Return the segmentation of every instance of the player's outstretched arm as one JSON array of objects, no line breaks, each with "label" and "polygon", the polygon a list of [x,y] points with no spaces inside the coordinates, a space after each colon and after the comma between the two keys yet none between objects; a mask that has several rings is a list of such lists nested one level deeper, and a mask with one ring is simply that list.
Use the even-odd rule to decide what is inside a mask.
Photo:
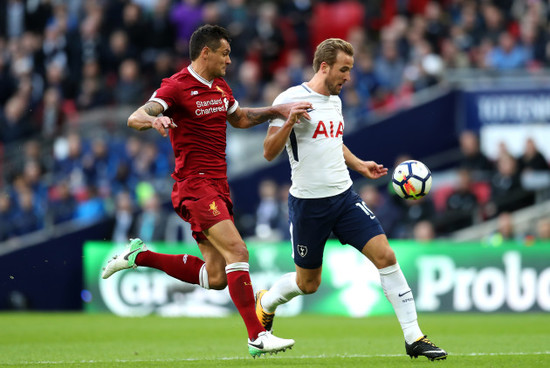
[{"label": "player's outstretched arm", "polygon": [[290,103],[266,107],[254,108],[242,108],[238,107],[235,112],[227,117],[230,124],[234,127],[244,129],[252,127],[265,122],[271,119],[280,118],[286,119],[290,114],[291,108],[296,107],[306,110],[312,107],[309,102],[297,102],[295,103]]},{"label": "player's outstretched arm", "polygon": [[157,102],[153,101],[149,101],[132,113],[128,119],[127,124],[130,127],[139,131],[146,130],[153,128],[157,130],[162,136],[167,137],[167,130],[171,128],[175,128],[176,126],[172,119],[166,116],[157,116],[164,111],[163,106]]},{"label": "player's outstretched arm", "polygon": [[373,179],[377,179],[387,174],[388,173],[388,169],[377,163],[373,161],[364,161],[360,159],[351,152],[347,147],[348,146],[343,145],[343,149],[345,162],[348,167],[353,170],[368,178]]}]

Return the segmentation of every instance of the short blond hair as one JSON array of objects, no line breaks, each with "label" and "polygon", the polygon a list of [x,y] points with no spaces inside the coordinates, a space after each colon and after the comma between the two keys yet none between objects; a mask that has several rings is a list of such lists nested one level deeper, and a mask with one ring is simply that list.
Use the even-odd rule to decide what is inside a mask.
[{"label": "short blond hair", "polygon": [[320,65],[325,62],[330,66],[334,65],[339,51],[343,52],[350,56],[354,56],[354,50],[352,45],[348,42],[338,38],[330,38],[321,42],[317,47],[314,55],[313,66],[314,71],[316,72],[320,69]]}]

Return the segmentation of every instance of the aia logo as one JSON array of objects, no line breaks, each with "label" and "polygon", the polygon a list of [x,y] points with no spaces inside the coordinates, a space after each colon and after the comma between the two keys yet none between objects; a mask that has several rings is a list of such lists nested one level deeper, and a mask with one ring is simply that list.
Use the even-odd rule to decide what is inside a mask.
[{"label": "aia logo", "polygon": [[214,216],[218,216],[220,214],[220,210],[219,212],[217,205],[215,201],[214,201],[209,204],[209,211],[211,211],[213,215]]},{"label": "aia logo", "polygon": [[319,135],[325,138],[337,138],[343,135],[344,126],[342,122],[338,122],[337,128],[335,132],[335,124],[331,121],[326,124],[322,121],[319,121],[316,129],[312,137],[312,138],[316,139]]}]

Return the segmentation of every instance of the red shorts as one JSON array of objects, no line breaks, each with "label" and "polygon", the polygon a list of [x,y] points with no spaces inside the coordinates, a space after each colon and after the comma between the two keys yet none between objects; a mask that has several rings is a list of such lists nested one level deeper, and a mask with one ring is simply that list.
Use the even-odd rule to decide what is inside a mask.
[{"label": "red shorts", "polygon": [[233,204],[230,198],[230,194],[227,179],[216,179],[196,177],[192,177],[175,183],[171,194],[172,202],[175,211],[182,219],[191,224],[194,239],[198,242],[206,239],[202,231],[206,230],[221,221],[229,219],[233,222]]}]

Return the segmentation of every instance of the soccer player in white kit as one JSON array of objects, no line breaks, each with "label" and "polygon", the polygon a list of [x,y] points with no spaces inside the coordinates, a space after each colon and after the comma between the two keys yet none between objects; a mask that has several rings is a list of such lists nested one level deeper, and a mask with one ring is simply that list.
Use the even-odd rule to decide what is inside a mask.
[{"label": "soccer player in white kit", "polygon": [[292,183],[289,196],[289,217],[292,247],[296,271],[283,276],[268,290],[259,290],[256,295],[256,312],[259,319],[267,330],[271,330],[276,307],[299,295],[314,293],[320,286],[324,246],[332,231],[342,244],[349,244],[357,249],[371,261],[379,271],[382,287],[395,312],[404,334],[407,354],[412,357],[425,356],[431,360],[447,358],[447,352],[433,344],[422,332],[418,325],[414,298],[385,234],[377,218],[353,189],[348,167],[369,178],[376,179],[387,174],[387,169],[373,161],[364,161],[355,156],[343,143],[344,122],[339,94],[344,84],[350,80],[350,73],[354,62],[352,45],[342,39],[330,38],[318,45],[314,57],[313,66],[315,74],[310,81],[290,88],[279,95],[272,104],[301,101],[311,102],[313,108],[308,110],[293,108],[287,120],[277,119],[271,121],[264,143],[264,157],[271,162],[286,147],[292,171]]}]

